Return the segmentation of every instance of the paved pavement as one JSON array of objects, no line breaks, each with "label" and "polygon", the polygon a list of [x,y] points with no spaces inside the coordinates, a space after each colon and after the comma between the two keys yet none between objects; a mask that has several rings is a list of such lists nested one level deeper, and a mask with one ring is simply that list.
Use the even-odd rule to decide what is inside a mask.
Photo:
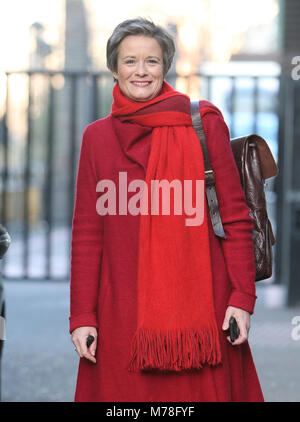
[{"label": "paved pavement", "polygon": [[[20,282],[6,281],[5,285],[7,308],[7,321],[2,368],[2,400],[8,402],[68,402],[73,401],[77,370],[78,358],[75,352],[68,333],[69,289],[68,283],[60,282]],[[300,338],[300,308],[288,309],[283,307],[275,309],[266,306],[269,286],[262,286],[257,288],[258,299],[256,305],[255,313],[251,319],[250,343],[254,359],[266,401],[272,402],[285,401],[300,401],[300,340],[292,340],[292,330],[298,330],[292,323],[292,318],[299,315],[299,327],[298,334]]]},{"label": "paved pavement", "polygon": [[15,282],[7,281],[5,285],[6,301],[6,340],[4,346],[2,369],[2,401],[45,402],[73,401],[75,383],[78,360],[78,356],[75,352],[68,333],[68,316],[69,300],[68,283],[62,282],[37,282],[19,281]]}]

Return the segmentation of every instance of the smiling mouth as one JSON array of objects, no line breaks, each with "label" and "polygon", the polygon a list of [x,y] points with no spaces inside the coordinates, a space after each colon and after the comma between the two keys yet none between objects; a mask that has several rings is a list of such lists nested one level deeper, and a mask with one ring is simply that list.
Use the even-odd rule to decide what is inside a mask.
[{"label": "smiling mouth", "polygon": [[153,82],[144,82],[132,81],[134,82],[130,82],[135,86],[144,87],[148,86]]}]

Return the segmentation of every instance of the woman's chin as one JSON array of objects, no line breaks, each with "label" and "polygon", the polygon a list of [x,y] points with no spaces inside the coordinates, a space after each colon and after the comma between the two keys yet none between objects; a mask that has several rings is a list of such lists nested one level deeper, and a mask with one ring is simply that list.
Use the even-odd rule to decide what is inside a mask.
[{"label": "woman's chin", "polygon": [[153,91],[151,92],[145,90],[142,92],[131,92],[129,98],[134,101],[138,101],[142,102],[143,101],[147,101],[155,97],[157,94],[154,92]]}]

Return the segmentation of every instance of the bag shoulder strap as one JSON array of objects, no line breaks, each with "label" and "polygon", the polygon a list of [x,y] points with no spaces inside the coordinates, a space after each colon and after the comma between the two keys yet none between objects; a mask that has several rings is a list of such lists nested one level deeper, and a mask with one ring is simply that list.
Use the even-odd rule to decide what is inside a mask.
[{"label": "bag shoulder strap", "polygon": [[219,207],[215,187],[214,171],[211,167],[206,140],[199,108],[200,106],[199,101],[191,101],[191,115],[193,127],[200,141],[202,148],[203,155],[205,168],[205,181],[206,195],[208,203],[211,220],[214,232],[216,235],[226,240],[226,236],[223,227],[219,211]]}]

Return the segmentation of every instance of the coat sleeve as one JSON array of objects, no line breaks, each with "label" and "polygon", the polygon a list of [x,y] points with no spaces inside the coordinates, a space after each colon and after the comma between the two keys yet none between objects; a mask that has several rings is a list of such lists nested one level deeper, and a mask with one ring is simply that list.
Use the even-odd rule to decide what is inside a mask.
[{"label": "coat sleeve", "polygon": [[103,244],[103,217],[98,214],[96,210],[97,193],[96,192],[96,172],[92,149],[92,131],[87,127],[83,134],[77,171],[76,184],[75,199],[72,223],[71,250],[70,281],[70,305],[69,328],[70,333],[76,328],[83,326],[92,326],[98,328],[97,315],[97,294],[101,268]]},{"label": "coat sleeve", "polygon": [[244,192],[241,185],[239,173],[230,144],[230,138],[229,131],[221,113],[210,112],[204,115],[203,119],[203,123],[211,165],[215,175],[215,186],[218,199],[220,214],[224,230],[226,235],[226,239],[220,239],[228,273],[232,287],[231,293],[228,301],[228,305],[244,309],[253,315],[256,298],[257,300],[255,283],[256,267],[255,261],[254,246],[252,238],[252,232],[254,225],[253,221],[249,214],[249,210]]}]

